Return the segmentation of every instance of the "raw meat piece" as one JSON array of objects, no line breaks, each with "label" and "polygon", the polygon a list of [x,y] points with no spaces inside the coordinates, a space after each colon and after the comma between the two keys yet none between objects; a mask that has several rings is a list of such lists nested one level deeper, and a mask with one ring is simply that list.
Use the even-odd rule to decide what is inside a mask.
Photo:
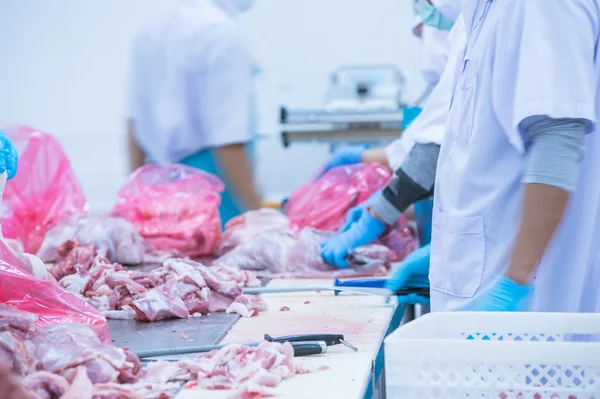
[{"label": "raw meat piece", "polygon": [[57,139],[51,135],[25,126],[17,126],[5,129],[19,154],[19,172],[6,186],[6,190],[2,201],[7,210],[3,217],[3,232],[6,237],[17,240],[23,245],[25,252],[36,254],[47,231],[73,215],[80,214],[87,210],[87,202],[83,191],[70,165],[69,160]]},{"label": "raw meat piece", "polygon": [[16,330],[23,333],[30,333],[36,331],[36,323],[38,319],[36,315],[29,313],[20,311],[13,306],[0,303],[0,331],[12,330]]},{"label": "raw meat piece", "polygon": [[224,256],[216,260],[214,263],[246,269],[250,268],[255,271],[257,275],[265,277],[327,278],[340,278],[385,275],[390,266],[391,262],[395,260],[395,254],[390,250],[382,245],[372,244],[358,248],[348,257],[350,267],[342,269],[326,264],[320,254],[320,244],[335,233],[324,232],[312,229],[303,229],[297,238],[285,233],[277,232],[267,232],[236,248]]},{"label": "raw meat piece", "polygon": [[384,187],[392,175],[387,168],[377,164],[354,164],[341,166],[332,169],[320,178],[311,181],[292,193],[288,201],[284,206],[285,212],[289,217],[293,231],[297,232],[306,227],[329,231],[335,231],[342,226],[348,210],[368,199],[371,195]]},{"label": "raw meat piece", "polygon": [[51,399],[59,399],[68,390],[70,385],[68,381],[62,376],[44,371],[38,371],[23,378],[23,384],[26,389],[36,395],[36,398]]},{"label": "raw meat piece", "polygon": [[87,215],[73,217],[65,223],[54,228],[47,233],[38,255],[45,262],[56,262],[59,258],[59,252],[64,256],[65,251],[60,247],[65,243],[72,240],[83,246],[91,245],[97,254],[110,260],[122,264],[135,265],[143,263],[145,253],[152,250],[131,224],[124,219],[116,217]]},{"label": "raw meat piece", "polygon": [[120,377],[127,377],[126,381],[130,381],[134,369],[140,366],[127,361],[128,357],[122,349],[108,344],[102,344],[94,332],[88,326],[80,324],[60,324],[55,326],[41,328],[31,341],[35,347],[34,355],[38,362],[38,368],[47,371],[66,376],[70,375],[70,370],[75,369],[79,366],[85,366],[87,370],[87,375],[94,384],[106,382],[125,382]]},{"label": "raw meat piece", "polygon": [[229,307],[226,312],[229,313],[236,313],[243,317],[250,317],[258,315],[259,312],[267,310],[267,304],[259,296],[253,295],[239,295],[233,302]]},{"label": "raw meat piece", "polygon": [[187,318],[190,314],[184,302],[179,298],[174,297],[157,289],[153,289],[145,293],[138,295],[130,304],[136,313],[136,319],[144,321],[154,321],[172,318]]},{"label": "raw meat piece", "polygon": [[86,368],[84,366],[80,366],[76,368],[76,373],[71,383],[71,385],[61,398],[62,399],[93,399],[93,385],[91,381],[88,377]]},{"label": "raw meat piece", "polygon": [[3,353],[2,358],[8,361],[9,366],[17,373],[24,376],[32,367],[32,360],[29,355],[27,346],[24,339],[20,334],[9,331],[0,332],[0,353]]},{"label": "raw meat piece", "polygon": [[21,380],[20,382],[11,372],[10,368],[5,364],[0,361],[0,397],[3,399],[37,399],[32,393],[26,391],[26,389],[23,385]]},{"label": "raw meat piece", "polygon": [[221,200],[219,193],[223,191],[224,185],[217,177],[193,168],[179,164],[161,166],[153,164],[141,167],[133,173],[119,192],[119,199],[112,211],[113,216],[120,216],[132,222],[139,233],[158,249],[167,250],[176,249],[180,255],[194,257],[212,254],[220,236],[221,226],[218,208]]},{"label": "raw meat piece", "polygon": [[228,221],[225,227],[225,230],[217,247],[217,254],[221,256],[238,246],[250,240],[259,234],[268,231],[274,231],[287,232],[289,229],[289,219],[282,213],[273,209],[266,208],[247,212]]},{"label": "raw meat piece", "polygon": [[237,247],[225,255],[217,259],[214,263],[216,265],[224,265],[237,268],[244,270],[250,270],[258,272],[257,275],[277,275],[281,273],[287,261],[289,252],[296,244],[296,239],[292,234],[288,233],[274,231],[270,231],[261,234],[249,241]]},{"label": "raw meat piece", "polygon": [[99,384],[95,384],[93,392],[93,399],[145,399],[144,395],[138,391],[136,385],[124,385],[112,383],[103,383]]}]

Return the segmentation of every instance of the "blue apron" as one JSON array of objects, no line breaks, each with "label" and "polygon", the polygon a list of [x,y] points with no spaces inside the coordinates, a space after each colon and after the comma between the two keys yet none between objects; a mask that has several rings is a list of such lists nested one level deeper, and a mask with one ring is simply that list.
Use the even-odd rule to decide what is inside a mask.
[{"label": "blue apron", "polygon": [[240,215],[243,211],[234,198],[234,195],[229,188],[230,184],[221,172],[221,168],[219,167],[216,155],[212,149],[205,149],[182,160],[179,163],[210,173],[220,178],[225,184],[225,189],[221,194],[221,204],[219,209],[222,225],[223,227],[227,221],[236,216]]}]

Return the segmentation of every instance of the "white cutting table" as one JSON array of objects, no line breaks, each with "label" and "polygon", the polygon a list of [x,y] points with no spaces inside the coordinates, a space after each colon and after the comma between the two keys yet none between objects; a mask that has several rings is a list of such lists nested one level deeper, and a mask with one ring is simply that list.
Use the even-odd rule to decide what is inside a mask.
[{"label": "white cutting table", "polygon": [[[221,343],[242,343],[262,340],[265,332],[275,337],[287,335],[322,333],[344,334],[346,340],[357,347],[360,351],[354,352],[342,345],[331,346],[326,354],[295,359],[309,363],[315,366],[330,366],[327,370],[296,376],[281,383],[275,390],[279,398],[338,398],[343,399],[358,398],[385,397],[385,390],[383,378],[383,340],[387,333],[395,329],[401,321],[405,309],[391,304],[386,304],[383,298],[374,296],[342,294],[337,297],[330,291],[261,295],[270,308],[256,317],[240,319],[227,334]],[[181,390],[176,399],[209,398],[226,398],[231,397],[232,391]],[[331,284],[331,280],[275,280],[270,282],[269,287],[279,286],[284,287],[303,285],[318,285]],[[279,311],[284,307],[288,307],[290,311]]]}]

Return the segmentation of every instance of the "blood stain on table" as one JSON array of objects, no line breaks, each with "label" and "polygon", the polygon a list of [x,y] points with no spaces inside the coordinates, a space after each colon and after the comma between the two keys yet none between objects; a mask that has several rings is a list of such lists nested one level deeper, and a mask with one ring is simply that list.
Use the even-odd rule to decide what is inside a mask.
[{"label": "blood stain on table", "polygon": [[284,306],[280,308],[279,311],[283,312],[288,311],[290,311],[290,308],[286,306]]},{"label": "blood stain on table", "polygon": [[309,304],[312,302],[308,301],[305,301],[304,304]]}]

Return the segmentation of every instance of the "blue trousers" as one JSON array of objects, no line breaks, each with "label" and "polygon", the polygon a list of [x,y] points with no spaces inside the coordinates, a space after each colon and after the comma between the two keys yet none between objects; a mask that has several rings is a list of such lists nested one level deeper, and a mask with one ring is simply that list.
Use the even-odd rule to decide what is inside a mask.
[{"label": "blue trousers", "polygon": [[223,193],[221,193],[221,204],[219,208],[220,215],[223,226],[232,218],[241,214],[243,211],[242,207],[237,204],[241,203],[235,197],[233,193],[228,187],[232,187],[231,186],[221,171],[217,158],[213,150],[209,149],[205,149],[182,160],[179,163],[199,169],[212,174],[220,178],[225,184],[225,189]]}]

